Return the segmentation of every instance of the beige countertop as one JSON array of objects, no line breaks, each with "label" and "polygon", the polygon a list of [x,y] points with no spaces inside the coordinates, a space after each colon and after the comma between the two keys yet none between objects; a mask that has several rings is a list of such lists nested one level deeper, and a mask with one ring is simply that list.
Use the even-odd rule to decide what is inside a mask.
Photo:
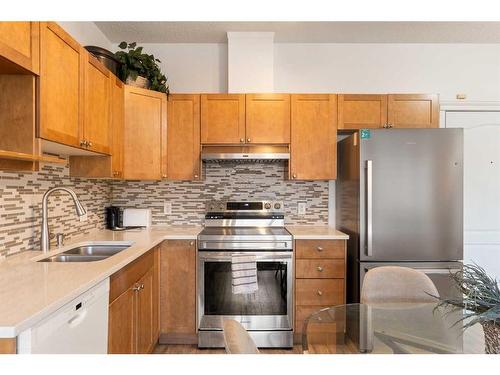
[{"label": "beige countertop", "polygon": [[346,240],[350,237],[348,235],[335,229],[334,227],[326,226],[318,226],[300,225],[295,226],[286,226],[286,229],[293,235],[294,239],[298,240],[303,239],[316,239],[339,240]]},{"label": "beige countertop", "polygon": [[[102,261],[82,263],[62,263],[36,262],[40,259],[48,256],[37,251],[26,251],[10,257],[0,262],[0,338],[16,337],[21,332],[30,327],[89,289],[107,278],[163,241],[176,239],[195,240],[202,229],[201,226],[161,226],[152,228],[115,232],[106,230],[96,231],[73,240],[63,247],[50,251],[50,256],[67,250],[75,245],[109,241],[123,241],[132,243],[129,248]],[[346,239],[349,237],[329,226],[285,226],[296,239]]]}]

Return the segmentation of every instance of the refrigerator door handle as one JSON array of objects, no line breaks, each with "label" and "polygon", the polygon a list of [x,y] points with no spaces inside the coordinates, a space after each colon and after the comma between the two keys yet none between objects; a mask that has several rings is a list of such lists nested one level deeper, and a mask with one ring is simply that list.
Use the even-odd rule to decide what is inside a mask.
[{"label": "refrigerator door handle", "polygon": [[366,234],[367,232],[366,245],[366,256],[373,256],[373,223],[372,219],[373,213],[373,160],[367,160],[366,163],[366,223],[367,227]]}]

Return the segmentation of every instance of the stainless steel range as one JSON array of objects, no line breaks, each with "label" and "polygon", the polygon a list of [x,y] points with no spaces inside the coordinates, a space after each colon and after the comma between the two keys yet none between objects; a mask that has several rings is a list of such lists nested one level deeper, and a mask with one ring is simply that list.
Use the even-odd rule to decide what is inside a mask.
[{"label": "stainless steel range", "polygon": [[[209,202],[205,219],[205,227],[198,237],[197,302],[198,347],[223,347],[222,320],[227,319],[235,319],[245,327],[259,347],[293,347],[293,245],[292,236],[284,227],[283,203],[267,201],[229,202]],[[251,294],[233,294],[231,263],[233,255],[242,254],[255,256],[257,272],[258,290]]]}]

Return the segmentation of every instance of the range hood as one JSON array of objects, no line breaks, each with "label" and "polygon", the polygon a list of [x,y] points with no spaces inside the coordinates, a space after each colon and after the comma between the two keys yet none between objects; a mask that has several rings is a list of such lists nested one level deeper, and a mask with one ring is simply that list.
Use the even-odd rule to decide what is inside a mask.
[{"label": "range hood", "polygon": [[234,146],[230,145],[226,146],[222,145],[204,145],[202,148],[201,157],[204,162],[236,161],[269,162],[289,160],[290,156],[289,146],[285,145],[256,145]]}]

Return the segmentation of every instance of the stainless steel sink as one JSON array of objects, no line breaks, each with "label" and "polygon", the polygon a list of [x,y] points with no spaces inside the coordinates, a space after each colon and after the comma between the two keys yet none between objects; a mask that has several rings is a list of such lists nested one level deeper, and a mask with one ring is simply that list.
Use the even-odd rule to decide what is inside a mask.
[{"label": "stainless steel sink", "polygon": [[105,259],[122,251],[130,247],[130,245],[96,244],[91,245],[84,245],[73,248],[61,253],[45,259],[39,260],[39,262],[91,262]]}]

